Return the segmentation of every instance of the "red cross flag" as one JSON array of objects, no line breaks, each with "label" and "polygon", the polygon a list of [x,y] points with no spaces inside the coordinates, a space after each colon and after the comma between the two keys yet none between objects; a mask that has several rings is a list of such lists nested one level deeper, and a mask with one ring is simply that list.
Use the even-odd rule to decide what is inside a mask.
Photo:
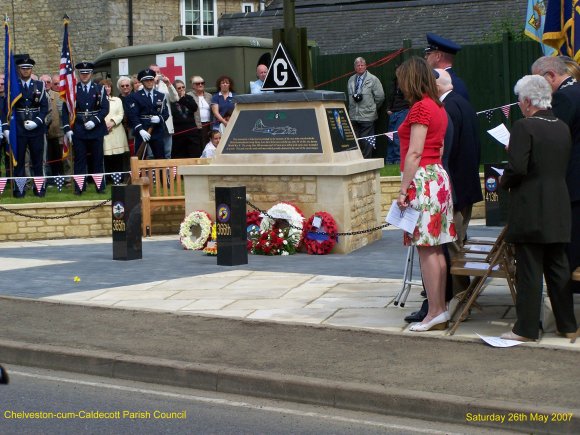
[{"label": "red cross flag", "polygon": [[156,57],[156,64],[160,67],[161,73],[169,79],[172,84],[177,78],[187,83],[185,69],[184,53],[182,51],[181,53],[159,54]]}]

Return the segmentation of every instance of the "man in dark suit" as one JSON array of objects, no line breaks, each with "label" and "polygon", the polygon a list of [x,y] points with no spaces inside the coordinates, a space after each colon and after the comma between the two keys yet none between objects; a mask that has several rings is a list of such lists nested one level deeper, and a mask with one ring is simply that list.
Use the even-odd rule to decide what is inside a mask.
[{"label": "man in dark suit", "polygon": [[[165,123],[169,116],[167,98],[165,94],[154,89],[156,72],[150,69],[146,69],[138,73],[138,79],[143,85],[142,89],[132,94],[128,97],[127,106],[129,110],[128,115],[129,124],[134,131],[135,141],[135,148],[137,151],[142,143],[148,143],[155,159],[165,159],[164,142]],[[143,153],[147,152],[144,148]]]},{"label": "man in dark suit", "polygon": [[432,33],[426,33],[427,45],[425,49],[425,59],[431,68],[436,69],[443,69],[447,71],[451,77],[454,91],[462,96],[469,102],[469,96],[467,87],[461,78],[457,76],[452,67],[455,56],[461,49],[461,46],[452,41]]},{"label": "man in dark suit", "polygon": [[[14,177],[26,177],[25,170],[26,151],[29,150],[30,154],[31,171],[34,176],[44,177],[44,154],[45,132],[45,120],[48,113],[48,102],[43,81],[32,80],[32,69],[35,64],[34,60],[26,56],[19,58],[16,62],[20,81],[22,97],[16,103],[17,156],[15,156],[17,163],[14,169]],[[23,197],[26,189],[15,186],[13,192],[14,197]],[[39,190],[34,184],[34,194],[41,197],[45,195],[45,187],[44,182]],[[9,143],[9,120],[3,124],[4,136]]]},{"label": "man in dark suit", "polygon": [[[104,136],[108,133],[105,118],[109,111],[109,102],[103,87],[92,82],[92,74],[94,66],[91,62],[83,61],[74,66],[79,73],[80,80],[76,87],[76,98],[75,121],[73,128],[67,123],[63,126],[63,130],[69,141],[73,143],[74,157],[74,174],[78,175],[90,173],[99,174],[104,173],[104,153],[103,146]],[[63,104],[61,120],[69,120],[68,105]],[[100,186],[96,185],[97,193],[105,193],[105,177],[103,177]],[[75,194],[80,195],[85,188],[84,182],[81,187],[77,182],[75,186]],[[87,153],[91,153],[91,162],[87,158]]]},{"label": "man in dark suit", "polygon": [[[457,233],[457,241],[447,245],[452,259],[458,255],[465,241],[468,227],[471,218],[473,204],[483,200],[479,174],[480,155],[481,149],[478,131],[478,122],[477,115],[471,104],[455,91],[451,78],[447,71],[438,68],[439,77],[436,81],[441,100],[453,123],[453,138],[449,158],[449,174],[451,179],[454,211],[454,220]],[[453,293],[456,294],[467,289],[470,279],[466,277],[453,276]]]},{"label": "man in dark suit", "polygon": [[[580,266],[580,84],[567,72],[566,65],[561,58],[544,56],[536,60],[532,66],[532,73],[543,76],[551,86],[553,91],[552,100],[552,106],[555,116],[562,120],[569,126],[572,137],[572,150],[567,172],[567,184],[570,197],[572,212],[572,219],[571,242],[568,246],[568,254],[571,272]],[[572,281],[572,288],[575,293],[580,293],[580,283]]]}]

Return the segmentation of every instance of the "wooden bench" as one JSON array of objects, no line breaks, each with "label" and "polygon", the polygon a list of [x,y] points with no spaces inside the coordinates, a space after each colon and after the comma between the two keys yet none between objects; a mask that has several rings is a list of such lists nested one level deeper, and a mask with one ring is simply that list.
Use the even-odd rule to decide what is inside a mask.
[{"label": "wooden bench", "polygon": [[210,159],[200,158],[145,160],[140,160],[136,157],[131,157],[131,183],[141,187],[142,216],[142,230],[143,236],[150,236],[152,232],[151,212],[155,209],[165,206],[185,206],[185,195],[182,177],[178,175],[178,167],[183,166],[209,164]]}]

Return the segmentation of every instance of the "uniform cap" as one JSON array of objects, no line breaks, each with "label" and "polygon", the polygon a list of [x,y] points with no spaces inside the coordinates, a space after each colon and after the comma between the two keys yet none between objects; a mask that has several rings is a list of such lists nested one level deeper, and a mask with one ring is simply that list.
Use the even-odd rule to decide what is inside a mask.
[{"label": "uniform cap", "polygon": [[154,79],[156,75],[155,71],[154,71],[150,69],[146,69],[141,71],[138,73],[138,79],[140,82],[144,80],[150,80]]},{"label": "uniform cap", "polygon": [[75,69],[81,73],[92,73],[92,72],[94,68],[94,64],[90,62],[86,61],[81,61],[83,62],[80,62],[75,65]]},{"label": "uniform cap", "polygon": [[426,33],[427,47],[425,48],[425,52],[437,51],[441,51],[446,53],[455,54],[460,51],[462,47],[454,42],[433,33]]},{"label": "uniform cap", "polygon": [[35,65],[35,61],[31,58],[27,56],[26,57],[22,57],[16,60],[16,65],[21,68],[31,68]]}]

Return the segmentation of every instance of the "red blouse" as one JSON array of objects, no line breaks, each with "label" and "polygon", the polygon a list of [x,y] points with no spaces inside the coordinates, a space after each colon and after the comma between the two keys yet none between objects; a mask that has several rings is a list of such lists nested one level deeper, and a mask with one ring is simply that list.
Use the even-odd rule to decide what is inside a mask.
[{"label": "red blouse", "polygon": [[418,124],[426,125],[428,128],[423,151],[419,165],[423,167],[432,164],[441,164],[441,155],[440,151],[442,146],[448,122],[447,114],[443,106],[439,106],[430,98],[423,94],[423,99],[413,104],[407,116],[398,129],[398,133],[400,140],[400,153],[401,157],[400,166],[402,172],[404,169],[404,163],[410,144],[411,124]]}]

